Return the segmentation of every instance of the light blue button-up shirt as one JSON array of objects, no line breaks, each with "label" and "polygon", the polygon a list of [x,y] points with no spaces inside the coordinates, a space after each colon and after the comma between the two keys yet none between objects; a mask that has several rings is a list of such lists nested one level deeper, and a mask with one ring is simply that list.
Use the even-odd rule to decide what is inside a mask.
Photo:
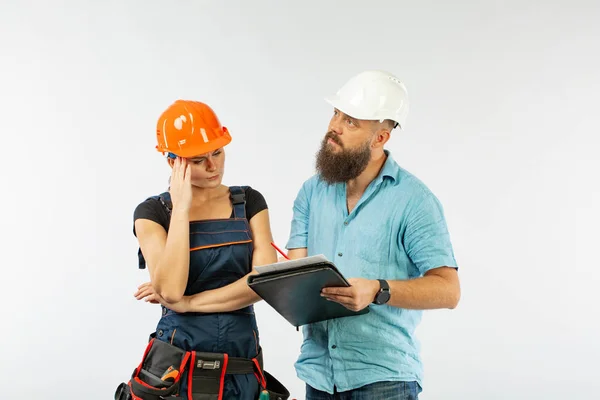
[{"label": "light blue button-up shirt", "polygon": [[[422,182],[397,164],[386,149],[387,159],[377,178],[373,180],[351,213],[346,208],[346,184],[327,185],[317,174],[304,183],[295,199],[290,237],[286,247],[290,249],[307,247],[308,256],[322,254],[335,263],[345,278],[360,277],[370,279],[403,280],[419,277],[429,270],[441,266],[457,267],[442,207],[438,200]],[[330,320],[303,326],[304,339],[299,357],[295,365],[298,377],[316,389],[332,393],[335,385],[338,391],[348,390],[379,381],[417,381],[421,386],[423,370],[418,342],[413,333],[421,318],[422,311],[396,308],[388,305],[371,305],[369,314]]]}]

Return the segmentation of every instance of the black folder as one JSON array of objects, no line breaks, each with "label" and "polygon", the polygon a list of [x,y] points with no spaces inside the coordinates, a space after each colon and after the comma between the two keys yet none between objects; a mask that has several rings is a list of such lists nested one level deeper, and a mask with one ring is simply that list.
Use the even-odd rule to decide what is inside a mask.
[{"label": "black folder", "polygon": [[267,303],[295,327],[331,319],[362,315],[370,312],[368,307],[360,311],[353,311],[336,302],[325,299],[320,293],[323,287],[349,287],[350,285],[333,263],[329,261],[322,255],[318,255],[300,259],[287,261],[256,267],[258,274],[250,275],[248,279],[248,285]]}]

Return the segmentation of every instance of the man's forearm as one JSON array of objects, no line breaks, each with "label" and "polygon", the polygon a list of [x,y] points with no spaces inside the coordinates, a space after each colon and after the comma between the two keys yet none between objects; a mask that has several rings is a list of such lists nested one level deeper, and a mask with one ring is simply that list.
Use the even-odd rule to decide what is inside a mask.
[{"label": "man's forearm", "polygon": [[292,260],[303,258],[307,257],[307,248],[298,248],[294,249],[290,249],[287,254],[288,258]]},{"label": "man's forearm", "polygon": [[410,280],[405,280],[389,281],[391,297],[387,304],[394,307],[419,310],[447,308],[452,309],[457,306],[460,296],[460,289],[457,282],[438,275],[428,275],[423,277]]}]

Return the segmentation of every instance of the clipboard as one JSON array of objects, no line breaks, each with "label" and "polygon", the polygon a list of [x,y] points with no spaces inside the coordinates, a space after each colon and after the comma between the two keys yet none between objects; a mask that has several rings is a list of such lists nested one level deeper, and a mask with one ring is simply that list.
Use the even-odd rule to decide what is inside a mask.
[{"label": "clipboard", "polygon": [[362,315],[369,312],[369,307],[359,311],[353,311],[336,302],[327,300],[320,295],[321,289],[325,287],[349,287],[350,285],[334,264],[323,255],[318,255],[256,267],[257,274],[250,275],[247,280],[249,287],[291,324],[296,327],[316,322],[339,318]]}]

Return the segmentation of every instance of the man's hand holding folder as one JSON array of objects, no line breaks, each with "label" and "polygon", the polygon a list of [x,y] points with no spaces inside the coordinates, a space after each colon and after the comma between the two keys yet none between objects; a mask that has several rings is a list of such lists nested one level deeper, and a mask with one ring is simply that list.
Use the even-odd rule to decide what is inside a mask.
[{"label": "man's hand holding folder", "polygon": [[321,290],[321,296],[330,301],[334,301],[353,311],[359,311],[364,309],[371,304],[380,288],[379,282],[375,280],[371,280],[363,278],[349,278],[348,281],[351,287],[326,287]]}]

